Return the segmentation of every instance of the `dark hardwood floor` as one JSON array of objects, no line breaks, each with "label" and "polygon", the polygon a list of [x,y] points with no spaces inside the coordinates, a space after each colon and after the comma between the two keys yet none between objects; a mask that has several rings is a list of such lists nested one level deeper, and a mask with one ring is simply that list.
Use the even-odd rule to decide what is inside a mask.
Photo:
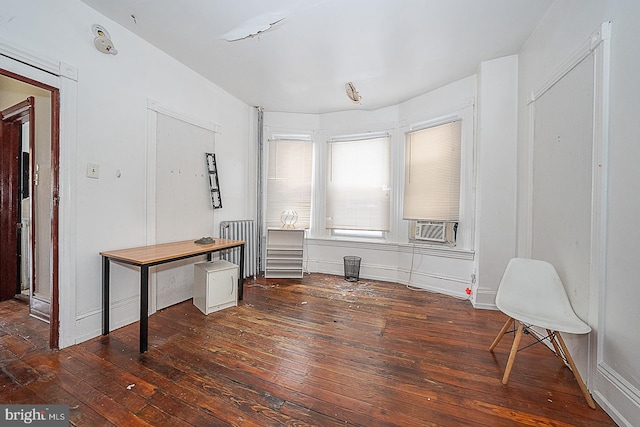
[{"label": "dark hardwood floor", "polygon": [[[487,350],[506,319],[500,312],[473,309],[468,301],[422,291],[413,291],[401,285],[367,280],[351,283],[338,276],[311,274],[302,279],[262,279],[245,284],[245,297],[239,306],[205,316],[189,301],[162,310],[149,318],[149,352],[138,354],[138,323],[57,352],[47,349],[48,325],[28,316],[25,304],[14,300],[0,303],[0,403],[69,404],[71,425],[225,426],[230,425],[263,426],[517,426],[615,426],[601,408],[589,409],[571,372],[545,347],[537,344],[519,353],[507,386],[500,384],[513,338],[506,336],[493,354]],[[521,347],[534,339],[524,336]]]}]

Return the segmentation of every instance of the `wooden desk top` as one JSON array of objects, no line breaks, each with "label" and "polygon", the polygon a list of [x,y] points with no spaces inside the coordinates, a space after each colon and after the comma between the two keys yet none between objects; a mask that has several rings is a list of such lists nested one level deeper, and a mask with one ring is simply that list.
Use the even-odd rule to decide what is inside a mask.
[{"label": "wooden desk top", "polygon": [[214,243],[206,245],[197,244],[192,240],[183,241],[160,244],[117,250],[100,252],[101,256],[116,260],[124,261],[138,265],[143,265],[156,263],[175,259],[183,257],[193,256],[227,248],[236,247],[246,243],[243,241],[218,238],[214,238]]}]

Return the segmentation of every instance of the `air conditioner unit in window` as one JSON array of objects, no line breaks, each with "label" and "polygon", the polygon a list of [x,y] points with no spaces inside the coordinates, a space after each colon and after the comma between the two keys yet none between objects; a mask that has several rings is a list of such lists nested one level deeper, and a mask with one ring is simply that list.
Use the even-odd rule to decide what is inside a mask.
[{"label": "air conditioner unit in window", "polygon": [[412,225],[410,233],[410,239],[412,240],[426,242],[449,243],[455,243],[457,223],[456,222],[436,221],[425,221],[419,220],[417,221],[412,221]]}]

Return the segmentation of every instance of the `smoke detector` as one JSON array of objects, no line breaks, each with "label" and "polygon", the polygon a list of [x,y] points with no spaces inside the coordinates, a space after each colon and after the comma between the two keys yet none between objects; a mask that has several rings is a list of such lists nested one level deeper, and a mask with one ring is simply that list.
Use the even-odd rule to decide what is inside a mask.
[{"label": "smoke detector", "polygon": [[92,26],[92,31],[95,37],[94,42],[95,47],[102,53],[116,55],[118,52],[114,46],[112,41],[110,35],[106,29],[100,25],[96,24]]},{"label": "smoke detector", "polygon": [[356,89],[353,83],[349,82],[345,84],[346,95],[355,103],[359,105],[362,98]]}]

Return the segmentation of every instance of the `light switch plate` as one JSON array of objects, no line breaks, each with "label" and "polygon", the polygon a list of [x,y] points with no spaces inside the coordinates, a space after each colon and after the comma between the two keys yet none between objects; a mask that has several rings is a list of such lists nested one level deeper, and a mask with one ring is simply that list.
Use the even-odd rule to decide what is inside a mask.
[{"label": "light switch plate", "polygon": [[100,167],[99,164],[93,163],[88,163],[87,166],[87,177],[96,179],[99,178],[100,171]]}]

